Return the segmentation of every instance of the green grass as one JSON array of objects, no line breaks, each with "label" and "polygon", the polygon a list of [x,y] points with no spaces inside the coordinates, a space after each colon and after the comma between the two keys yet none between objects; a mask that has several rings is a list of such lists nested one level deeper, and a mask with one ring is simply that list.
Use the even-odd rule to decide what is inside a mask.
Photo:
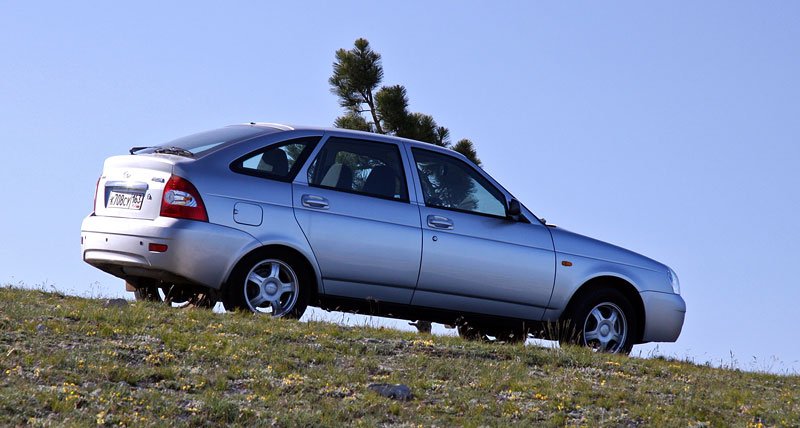
[{"label": "green grass", "polygon": [[[800,378],[713,368],[679,361],[598,355],[579,348],[553,349],[530,346],[467,342],[458,338],[420,335],[392,330],[274,319],[243,314],[217,314],[201,309],[173,309],[153,304],[133,302],[124,307],[104,307],[104,301],[7,287],[0,289],[0,425],[127,425],[218,425],[337,426],[345,425],[436,426],[800,426]],[[416,396],[409,402],[392,401],[366,389],[370,383],[406,383]]]}]

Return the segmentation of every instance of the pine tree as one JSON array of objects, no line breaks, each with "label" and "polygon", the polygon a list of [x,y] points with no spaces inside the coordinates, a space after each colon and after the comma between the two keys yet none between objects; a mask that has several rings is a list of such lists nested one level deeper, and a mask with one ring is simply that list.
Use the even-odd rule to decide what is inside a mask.
[{"label": "pine tree", "polygon": [[450,133],[448,129],[438,125],[432,116],[426,114],[408,111],[409,103],[405,87],[401,85],[385,86],[379,87],[383,79],[383,68],[381,62],[381,55],[371,49],[367,40],[359,37],[351,50],[340,49],[336,51],[333,67],[333,74],[330,78],[331,92],[339,98],[339,105],[345,109],[345,114],[337,118],[334,123],[336,127],[394,135],[421,141],[452,149],[462,154],[476,164],[481,165],[473,143],[467,139],[460,140],[454,145],[450,145]]}]

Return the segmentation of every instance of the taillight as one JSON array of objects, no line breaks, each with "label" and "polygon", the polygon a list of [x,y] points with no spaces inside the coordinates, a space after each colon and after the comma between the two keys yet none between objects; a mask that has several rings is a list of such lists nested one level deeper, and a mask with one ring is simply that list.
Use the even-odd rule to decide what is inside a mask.
[{"label": "taillight", "polygon": [[207,213],[203,202],[197,189],[187,180],[178,176],[172,175],[165,186],[161,204],[160,216],[203,221],[208,222]]}]

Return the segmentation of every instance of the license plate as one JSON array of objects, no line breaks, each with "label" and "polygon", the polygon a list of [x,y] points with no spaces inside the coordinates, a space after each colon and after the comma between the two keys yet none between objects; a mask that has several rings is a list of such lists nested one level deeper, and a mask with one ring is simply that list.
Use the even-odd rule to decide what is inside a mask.
[{"label": "license plate", "polygon": [[107,206],[109,208],[116,208],[136,210],[140,210],[144,199],[144,195],[140,193],[132,193],[111,191],[109,195]]}]

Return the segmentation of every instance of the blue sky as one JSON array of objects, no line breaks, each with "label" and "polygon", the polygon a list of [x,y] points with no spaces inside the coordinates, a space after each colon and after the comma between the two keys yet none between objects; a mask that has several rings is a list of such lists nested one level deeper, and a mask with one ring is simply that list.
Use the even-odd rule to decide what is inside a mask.
[{"label": "blue sky", "polygon": [[122,282],[82,263],[79,249],[80,220],[90,211],[96,180],[106,157],[126,152],[129,147],[163,142],[192,132],[252,120],[329,126],[340,111],[327,83],[335,51],[364,36],[384,58],[385,84],[405,84],[413,110],[430,114],[457,139],[472,138],[486,169],[537,214],[560,226],[641,252],[673,267],[680,275],[688,312],[683,334],[675,344],[637,346],[634,350],[729,365],[734,360],[747,369],[800,372],[800,350],[796,322],[800,288],[795,270],[800,251],[798,172],[800,161],[800,6],[797,2],[508,2],[500,6],[483,2],[268,2],[186,3],[0,2],[0,128],[3,132],[0,177],[5,186],[0,212],[0,283],[48,284],[73,293],[124,294]]}]

